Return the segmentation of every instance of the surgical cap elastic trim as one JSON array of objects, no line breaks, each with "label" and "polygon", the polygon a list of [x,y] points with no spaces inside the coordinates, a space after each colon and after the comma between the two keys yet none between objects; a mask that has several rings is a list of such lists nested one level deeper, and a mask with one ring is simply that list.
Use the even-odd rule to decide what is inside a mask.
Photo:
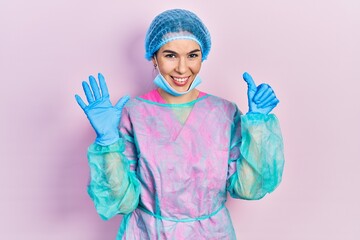
[{"label": "surgical cap elastic trim", "polygon": [[[174,40],[181,40],[179,39],[191,40],[195,41],[198,45],[199,44],[201,51],[203,51],[203,49],[202,45],[195,37],[187,36],[175,36],[177,37],[167,38],[159,43],[154,49],[156,49],[153,55],[164,45]],[[149,60],[150,60],[152,56],[148,59]]]}]

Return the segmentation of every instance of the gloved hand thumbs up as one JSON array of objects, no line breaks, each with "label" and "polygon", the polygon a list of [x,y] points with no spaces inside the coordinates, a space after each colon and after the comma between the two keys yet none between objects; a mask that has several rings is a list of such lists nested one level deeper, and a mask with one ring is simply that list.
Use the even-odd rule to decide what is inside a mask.
[{"label": "gloved hand thumbs up", "polygon": [[265,84],[261,84],[257,87],[251,75],[246,72],[243,74],[243,78],[248,85],[248,89],[247,93],[248,97],[248,103],[249,109],[248,113],[255,113],[268,114],[279,102],[279,101],[276,97],[274,92],[270,86],[271,85]]}]

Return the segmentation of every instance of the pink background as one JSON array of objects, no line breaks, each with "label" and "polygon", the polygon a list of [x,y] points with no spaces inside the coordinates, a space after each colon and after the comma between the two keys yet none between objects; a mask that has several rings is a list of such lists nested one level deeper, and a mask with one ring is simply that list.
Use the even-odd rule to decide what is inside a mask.
[{"label": "pink background", "polygon": [[155,15],[168,8],[186,8],[195,12],[203,19],[212,34],[213,46],[208,60],[204,63],[201,74],[204,81],[200,89],[236,102],[243,111],[247,111],[246,86],[241,77],[244,71],[251,73],[257,83],[266,82],[273,86],[281,102],[275,111],[280,119],[285,143],[286,164],[282,183],[276,191],[258,202],[229,199],[228,204],[239,240],[276,240],[351,240],[360,239],[360,170],[360,101],[357,95],[360,84],[360,0],[313,0],[291,1],[286,0],[218,1],[163,0],[111,1],[77,0],[50,1],[0,0],[0,58],[1,80],[0,154],[1,158],[0,177],[1,188],[0,221],[0,239],[15,240],[23,239],[50,240],[86,240],[115,239],[120,216],[106,222],[100,220],[86,192],[86,186],[89,176],[85,149],[94,139],[94,134],[84,114],[75,101],[74,93],[82,94],[81,82],[90,74],[103,73],[107,80],[113,102],[126,93],[135,96],[150,89],[153,76],[152,65],[144,59],[143,41],[146,29]]}]

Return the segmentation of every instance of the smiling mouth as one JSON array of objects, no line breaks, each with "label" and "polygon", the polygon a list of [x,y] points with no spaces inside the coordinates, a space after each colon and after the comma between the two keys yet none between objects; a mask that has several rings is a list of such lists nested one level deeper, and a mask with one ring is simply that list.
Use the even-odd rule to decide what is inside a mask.
[{"label": "smiling mouth", "polygon": [[180,77],[182,78],[178,77],[172,77],[172,78],[174,82],[177,86],[182,86],[186,85],[188,81],[190,78],[191,77]]}]

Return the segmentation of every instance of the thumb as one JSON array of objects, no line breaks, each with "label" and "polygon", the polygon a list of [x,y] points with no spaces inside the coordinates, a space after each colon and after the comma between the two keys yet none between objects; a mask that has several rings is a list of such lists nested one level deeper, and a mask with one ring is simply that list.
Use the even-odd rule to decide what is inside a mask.
[{"label": "thumb", "polygon": [[251,91],[256,91],[257,89],[256,85],[253,79],[250,74],[249,75],[246,71],[243,75],[243,79],[244,79],[248,86],[248,91],[253,90]]},{"label": "thumb", "polygon": [[131,98],[127,95],[123,97],[116,103],[115,108],[119,109],[120,110],[124,107],[126,103],[126,102]]}]

